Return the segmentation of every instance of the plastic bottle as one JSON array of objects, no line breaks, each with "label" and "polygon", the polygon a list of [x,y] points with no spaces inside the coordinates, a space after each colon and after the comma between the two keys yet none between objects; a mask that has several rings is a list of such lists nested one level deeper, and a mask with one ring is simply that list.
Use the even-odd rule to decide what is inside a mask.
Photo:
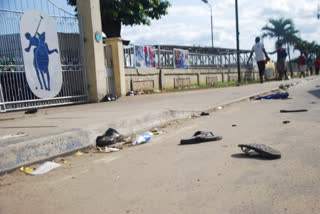
[{"label": "plastic bottle", "polygon": [[150,132],[146,132],[142,134],[137,137],[138,138],[133,139],[132,144],[132,145],[136,145],[145,143],[150,140],[152,135],[154,135]]}]

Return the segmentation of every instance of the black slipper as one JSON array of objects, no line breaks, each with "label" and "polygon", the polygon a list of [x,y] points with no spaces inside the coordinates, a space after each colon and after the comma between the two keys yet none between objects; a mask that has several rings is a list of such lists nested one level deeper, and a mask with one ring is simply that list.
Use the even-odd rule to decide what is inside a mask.
[{"label": "black slipper", "polygon": [[205,142],[221,140],[222,138],[222,136],[215,136],[212,132],[196,131],[193,136],[190,138],[185,139],[181,139],[180,143],[181,145],[190,144],[195,144]]},{"label": "black slipper", "polygon": [[274,159],[281,158],[281,154],[280,151],[278,151],[267,146],[263,144],[239,144],[238,147],[240,147],[242,151],[246,154],[250,156],[250,151],[252,150],[257,153],[261,156],[268,159]]},{"label": "black slipper", "polygon": [[306,112],[309,110],[305,109],[299,109],[295,110],[280,110],[280,113],[287,113],[300,112]]}]

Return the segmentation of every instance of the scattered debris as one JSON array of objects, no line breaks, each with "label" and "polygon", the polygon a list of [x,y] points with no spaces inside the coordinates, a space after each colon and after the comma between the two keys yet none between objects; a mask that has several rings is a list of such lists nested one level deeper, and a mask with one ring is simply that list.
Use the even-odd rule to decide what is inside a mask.
[{"label": "scattered debris", "polygon": [[1,136],[0,135],[0,140],[3,140],[13,138],[26,136],[28,135],[23,132],[19,132],[16,134],[12,134]]},{"label": "scattered debris", "polygon": [[211,114],[208,112],[201,112],[200,116],[209,116]]},{"label": "scattered debris", "polygon": [[216,136],[211,132],[202,131],[198,131],[194,133],[194,134],[191,138],[181,139],[180,143],[181,145],[190,144],[195,144],[205,142],[213,141],[217,141],[222,139],[222,136]]},{"label": "scattered debris", "polygon": [[100,147],[96,147],[96,149],[100,152],[106,153],[115,152],[119,151],[121,149],[109,147],[105,146],[104,149]]},{"label": "scattered debris", "polygon": [[132,145],[136,145],[141,144],[148,142],[151,138],[151,136],[154,134],[151,132],[145,132],[134,139],[133,138]]},{"label": "scattered debris", "polygon": [[25,173],[27,174],[34,175],[39,175],[44,174],[52,170],[61,166],[62,165],[54,162],[48,161],[46,161],[46,162],[36,169],[35,169],[28,167],[22,167],[21,166],[20,171]]},{"label": "scattered debris", "polygon": [[291,122],[289,121],[283,121],[283,124],[287,124]]},{"label": "scattered debris", "polygon": [[217,107],[216,109],[220,110],[224,108],[221,106]]},{"label": "scattered debris", "polygon": [[158,89],[154,89],[153,92],[154,93],[160,93],[162,92]]},{"label": "scattered debris", "polygon": [[127,92],[126,96],[134,96],[138,94],[134,91],[130,91],[128,92]]},{"label": "scattered debris", "polygon": [[319,88],[320,86],[320,85],[316,85],[316,88]]},{"label": "scattered debris", "polygon": [[100,100],[100,102],[114,101],[118,99],[117,95],[111,94],[107,94],[105,97]]},{"label": "scattered debris", "polygon": [[73,154],[76,156],[80,156],[84,154],[82,151],[77,151],[77,152]]},{"label": "scattered debris", "polygon": [[26,167],[22,167],[21,166],[20,171],[25,173],[28,174],[29,174],[33,171],[35,170],[32,168]]},{"label": "scattered debris", "polygon": [[232,124],[232,127],[236,127],[237,125],[236,124]]},{"label": "scattered debris", "polygon": [[241,149],[246,155],[251,156],[259,155],[260,156],[269,159],[276,159],[281,158],[281,154],[280,151],[278,151],[267,146],[263,144],[240,144],[237,146],[241,148]]},{"label": "scattered debris", "polygon": [[312,102],[309,104],[317,104],[317,102]]},{"label": "scattered debris", "polygon": [[138,95],[142,95],[145,94],[144,90],[141,89],[141,90],[137,92]]},{"label": "scattered debris", "polygon": [[287,84],[283,85],[285,84],[280,84],[279,87],[279,89],[286,90],[290,87],[290,84]]},{"label": "scattered debris", "polygon": [[156,129],[151,130],[152,134],[155,135],[160,135],[166,133],[164,131]]},{"label": "scattered debris", "polygon": [[306,112],[309,110],[305,109],[298,109],[294,110],[280,110],[280,113],[287,113],[300,112]]},{"label": "scattered debris", "polygon": [[47,161],[35,170],[29,173],[31,175],[39,175],[47,173],[52,170],[61,166],[61,164],[56,163],[48,161]]},{"label": "scattered debris", "polygon": [[123,136],[118,132],[114,129],[113,128],[109,128],[103,135],[97,137],[96,140],[96,146],[100,147],[104,147],[115,143],[121,141],[123,138]]},{"label": "scattered debris", "polygon": [[25,110],[25,114],[34,114],[38,112],[38,109],[37,108],[33,108],[31,109],[30,109],[26,111]]},{"label": "scattered debris", "polygon": [[272,94],[265,96],[255,98],[255,100],[268,99],[287,99],[289,95],[289,93],[287,92],[277,92],[279,93]]}]

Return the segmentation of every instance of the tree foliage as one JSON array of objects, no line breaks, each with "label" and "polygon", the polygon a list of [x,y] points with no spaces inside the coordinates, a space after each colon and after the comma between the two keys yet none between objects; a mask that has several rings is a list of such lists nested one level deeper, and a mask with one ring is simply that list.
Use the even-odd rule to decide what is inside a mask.
[{"label": "tree foliage", "polygon": [[[102,27],[103,31],[109,38],[114,37],[121,37],[121,24],[126,25],[137,25],[141,24],[146,25],[150,25],[152,19],[160,19],[162,16],[167,14],[167,10],[170,4],[167,0],[100,0],[100,7],[102,23]],[[67,0],[70,5],[76,6],[76,0]]]}]

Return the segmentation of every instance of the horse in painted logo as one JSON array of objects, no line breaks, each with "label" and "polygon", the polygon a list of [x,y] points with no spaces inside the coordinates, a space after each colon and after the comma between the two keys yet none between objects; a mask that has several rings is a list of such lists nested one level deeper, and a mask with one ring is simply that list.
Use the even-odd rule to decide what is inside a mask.
[{"label": "horse in painted logo", "polygon": [[[25,36],[28,41],[29,39],[29,46],[24,51],[29,52],[32,46],[36,46],[35,47],[33,51],[34,57],[33,64],[36,71],[37,77],[40,85],[40,89],[43,89],[43,84],[45,89],[46,90],[50,91],[51,90],[50,85],[50,75],[48,67],[49,67],[49,55],[55,52],[58,53],[58,49],[49,50],[47,43],[45,42],[46,36],[45,32],[41,33],[40,35],[37,31],[36,33],[32,38],[30,34],[31,33],[26,33]],[[41,74],[41,79],[40,77]]]}]

